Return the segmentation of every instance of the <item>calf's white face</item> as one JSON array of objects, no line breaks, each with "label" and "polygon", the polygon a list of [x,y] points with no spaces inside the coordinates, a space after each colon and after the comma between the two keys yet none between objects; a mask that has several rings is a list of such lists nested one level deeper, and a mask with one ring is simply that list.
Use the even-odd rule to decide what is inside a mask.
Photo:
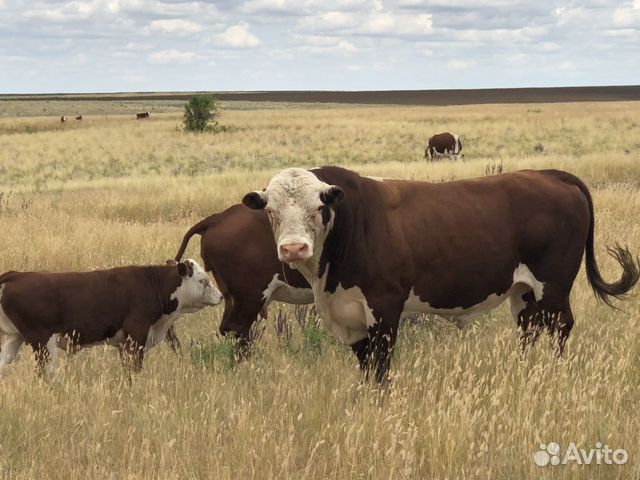
[{"label": "calf's white face", "polygon": [[288,263],[305,261],[313,257],[316,250],[328,233],[332,225],[335,214],[331,208],[344,199],[345,194],[339,187],[326,184],[318,179],[312,172],[298,168],[292,168],[283,171],[273,177],[265,190],[260,192],[251,192],[243,197],[243,203],[250,208],[266,210],[272,227],[279,260]]},{"label": "calf's white face", "polygon": [[218,304],[222,301],[222,294],[213,284],[204,269],[195,260],[189,259],[177,265],[179,274],[182,278],[182,283],[171,297],[178,300],[181,312],[188,313],[196,312],[208,306],[214,306]]}]

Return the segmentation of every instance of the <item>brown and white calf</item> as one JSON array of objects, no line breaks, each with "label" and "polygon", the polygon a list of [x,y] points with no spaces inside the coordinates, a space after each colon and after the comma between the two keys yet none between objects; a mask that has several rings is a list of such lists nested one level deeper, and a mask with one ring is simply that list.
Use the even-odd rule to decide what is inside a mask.
[{"label": "brown and white calf", "polygon": [[601,276],[594,255],[594,209],[590,192],[581,179],[560,170],[523,171],[475,179],[438,183],[366,178],[337,166],[310,170],[296,168],[283,171],[272,178],[266,190],[247,194],[242,201],[252,208],[268,211],[279,259],[301,272],[311,285],[318,314],[332,334],[352,348],[364,370],[374,369],[377,381],[385,381],[400,319],[419,311],[464,320],[488,311],[509,298],[513,317],[520,328],[523,345],[533,341],[544,328],[557,337],[561,354],[574,322],[569,296],[585,252],[587,278],[596,295],[609,305],[612,298],[622,298],[640,279],[637,262],[626,248],[616,246],[608,250],[624,271],[618,281],[609,284]]},{"label": "brown and white calf", "polygon": [[433,161],[443,157],[452,158],[456,160],[462,158],[462,145],[459,136],[448,132],[437,134],[428,139],[427,145],[424,158]]},{"label": "brown and white calf", "polygon": [[222,297],[200,265],[191,259],[181,263],[163,266],[130,266],[105,270],[60,273],[38,272],[9,272],[0,276],[0,334],[1,338],[0,375],[15,358],[23,342],[29,344],[35,352],[39,373],[43,374],[50,359],[53,372],[57,370],[57,347],[65,345],[80,347],[103,343],[118,347],[125,363],[137,371],[142,367],[144,352],[161,341],[172,324],[184,313],[192,313],[221,302]]},{"label": "brown and white calf", "polygon": [[[219,331],[224,335],[233,334],[240,340],[241,347],[248,345],[250,328],[261,313],[264,317],[268,306],[273,300],[294,304],[306,304],[313,303],[313,293],[303,276],[278,259],[269,221],[264,211],[250,209],[241,204],[237,204],[219,213],[214,214],[197,223],[187,231],[175,259],[179,261],[184,253],[191,238],[195,235],[201,235],[200,249],[205,270],[212,273],[225,299],[225,307]],[[174,350],[180,345],[173,329],[168,332],[168,338]]]}]

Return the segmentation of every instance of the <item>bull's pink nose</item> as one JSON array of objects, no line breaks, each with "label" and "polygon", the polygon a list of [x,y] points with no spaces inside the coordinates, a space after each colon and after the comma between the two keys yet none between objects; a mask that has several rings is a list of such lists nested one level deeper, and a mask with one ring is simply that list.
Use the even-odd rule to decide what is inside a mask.
[{"label": "bull's pink nose", "polygon": [[293,244],[280,245],[280,249],[282,254],[286,259],[291,260],[303,258],[308,250],[308,245],[305,243],[297,243]]}]

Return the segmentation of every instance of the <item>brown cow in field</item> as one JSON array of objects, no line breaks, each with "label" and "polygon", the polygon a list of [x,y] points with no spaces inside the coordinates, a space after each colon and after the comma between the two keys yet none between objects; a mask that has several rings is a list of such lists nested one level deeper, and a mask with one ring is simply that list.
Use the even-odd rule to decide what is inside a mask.
[{"label": "brown cow in field", "polygon": [[68,117],[66,116],[61,116],[60,119],[60,123],[67,123],[68,121]]},{"label": "brown cow in field", "polygon": [[244,205],[266,211],[271,222],[278,258],[300,272],[311,285],[319,317],[334,336],[351,347],[364,371],[374,370],[377,381],[385,382],[401,319],[420,311],[465,321],[492,309],[509,298],[514,319],[520,329],[523,347],[535,340],[543,329],[556,336],[561,355],[574,323],[569,296],[583,259],[586,255],[586,277],[597,297],[611,305],[612,299],[623,298],[640,280],[638,262],[627,249],[616,245],[608,251],[623,270],[619,280],[609,283],[601,275],[594,253],[594,208],[588,187],[576,176],[558,170],[522,171],[474,179],[440,183],[367,178],[336,166],[310,170],[290,168],[274,176],[265,190],[248,193],[243,200]]},{"label": "brown cow in field", "polygon": [[75,117],[75,120],[79,121],[83,120],[83,116],[81,115],[79,115]]},{"label": "brown cow in field", "polygon": [[429,138],[427,147],[425,151],[425,159],[429,159],[433,161],[443,157],[452,158],[456,160],[462,158],[461,149],[462,151],[462,145],[458,135],[455,135],[448,132],[437,134]]},{"label": "brown cow in field", "polygon": [[136,119],[145,119],[150,118],[150,113],[148,110],[147,112],[139,113],[136,114]]},{"label": "brown cow in field", "polygon": [[163,339],[167,331],[182,314],[194,312],[221,302],[222,297],[198,263],[191,259],[182,263],[163,266],[131,266],[86,272],[53,273],[43,272],[9,272],[0,276],[0,375],[15,358],[19,349],[24,342],[34,349],[39,373],[43,374],[50,359],[53,373],[57,370],[58,346],[82,347],[102,343],[119,347],[125,367],[130,366],[135,371],[141,370],[144,353]]},{"label": "brown cow in field", "polygon": [[[248,344],[250,327],[261,313],[266,317],[266,309],[271,301],[280,301],[293,304],[308,304],[313,302],[313,294],[308,284],[299,272],[280,262],[276,254],[275,245],[267,217],[264,212],[249,209],[239,203],[222,212],[209,216],[189,229],[185,236],[175,259],[180,260],[192,236],[201,235],[201,244],[200,248],[205,270],[212,273],[225,300],[225,306],[220,331],[223,335],[233,333],[244,347]],[[179,344],[174,331],[169,330],[167,337],[175,351]]]}]

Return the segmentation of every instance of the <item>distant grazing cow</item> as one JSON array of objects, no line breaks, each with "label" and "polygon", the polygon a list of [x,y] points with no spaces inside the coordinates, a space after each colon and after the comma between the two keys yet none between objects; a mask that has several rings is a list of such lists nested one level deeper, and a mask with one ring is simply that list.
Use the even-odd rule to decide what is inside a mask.
[{"label": "distant grazing cow", "polygon": [[119,347],[125,367],[130,365],[136,371],[140,370],[145,352],[163,339],[168,329],[181,314],[193,312],[220,303],[222,297],[198,263],[191,259],[182,263],[163,266],[133,266],[79,273],[9,272],[0,276],[0,336],[2,340],[0,356],[0,375],[15,358],[22,343],[28,343],[35,352],[39,373],[43,374],[50,359],[53,372],[57,371],[57,347],[67,345],[79,347],[103,343]]},{"label": "distant grazing cow", "polygon": [[425,151],[425,159],[436,160],[442,157],[452,158],[457,160],[462,157],[461,151],[462,149],[462,145],[458,135],[455,135],[448,132],[437,134],[429,138],[427,147]]},{"label": "distant grazing cow", "polygon": [[83,119],[82,115],[79,115],[75,117],[75,120],[82,121],[80,120],[84,120]]},{"label": "distant grazing cow", "polygon": [[143,119],[150,118],[150,113],[148,110],[147,112],[139,113],[136,114],[136,119]]},{"label": "distant grazing cow", "polygon": [[601,276],[594,254],[594,210],[589,190],[581,180],[566,172],[553,170],[516,172],[470,180],[439,183],[366,178],[343,168],[325,167],[309,171],[297,168],[287,169],[272,178],[266,190],[247,194],[242,201],[249,207],[268,211],[279,258],[299,271],[311,285],[318,314],[330,332],[352,348],[364,370],[375,369],[376,380],[385,382],[400,319],[419,311],[465,320],[494,308],[508,298],[515,321],[520,328],[523,347],[536,339],[544,328],[557,337],[560,355],[574,323],[569,296],[585,252],[587,278],[596,295],[610,306],[612,298],[622,298],[636,284],[640,276],[637,262],[626,248],[616,246],[608,250],[623,270],[620,280],[608,284]]},{"label": "distant grazing cow", "polygon": [[[294,304],[308,304],[313,302],[313,293],[301,274],[279,261],[276,252],[275,244],[267,216],[264,212],[249,209],[240,204],[206,218],[187,231],[176,257],[176,261],[180,260],[192,235],[201,235],[201,253],[205,270],[212,273],[225,299],[225,308],[219,331],[224,335],[231,333],[235,334],[243,345],[248,344],[250,328],[261,312],[266,317],[266,309],[271,301],[275,300]],[[172,329],[168,334],[168,340],[174,340],[173,348],[177,348],[178,342],[175,333]]]},{"label": "distant grazing cow", "polygon": [[68,117],[66,116],[61,116],[60,118],[60,122],[63,123],[69,122],[68,121]]}]

